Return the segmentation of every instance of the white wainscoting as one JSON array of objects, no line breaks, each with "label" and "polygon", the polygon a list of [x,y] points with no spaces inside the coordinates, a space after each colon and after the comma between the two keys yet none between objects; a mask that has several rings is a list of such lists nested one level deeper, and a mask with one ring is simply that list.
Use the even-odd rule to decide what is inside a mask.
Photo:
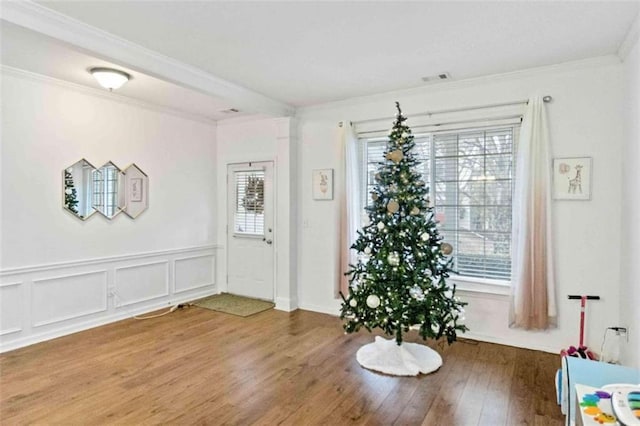
[{"label": "white wainscoting", "polygon": [[63,275],[41,279],[33,279],[31,292],[31,326],[35,328],[66,321],[107,311],[107,270],[99,270],[99,271],[80,273],[72,275]]},{"label": "white wainscoting", "polygon": [[216,245],[109,257],[100,259],[87,259],[70,262],[7,269],[0,271],[0,353],[39,342],[123,319],[180,303],[218,293],[215,281],[216,269]]},{"label": "white wainscoting", "polygon": [[8,283],[0,285],[0,336],[8,334],[20,332],[22,329],[22,321],[21,314],[23,310],[22,303],[24,299],[23,294],[23,282],[8,282]]},{"label": "white wainscoting", "polygon": [[115,283],[114,283],[116,302],[116,307],[121,307],[133,305],[169,295],[169,261],[160,261],[162,262],[145,263],[115,268]]},{"label": "white wainscoting", "polygon": [[207,286],[212,276],[215,276],[215,257],[208,254],[185,257],[175,259],[174,278],[174,293],[180,293],[198,289]]}]

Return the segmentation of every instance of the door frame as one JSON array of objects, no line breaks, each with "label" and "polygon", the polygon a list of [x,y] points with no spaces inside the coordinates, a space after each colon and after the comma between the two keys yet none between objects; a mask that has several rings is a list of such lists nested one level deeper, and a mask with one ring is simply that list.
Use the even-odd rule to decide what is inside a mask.
[{"label": "door frame", "polygon": [[272,186],[273,210],[272,214],[273,230],[272,234],[273,246],[272,256],[273,272],[272,276],[273,288],[273,302],[277,301],[277,278],[278,274],[277,261],[278,232],[277,209],[277,164],[275,159],[263,159],[259,160],[226,162],[225,199],[225,268],[225,286],[227,293],[229,290],[229,259],[230,255],[229,244],[229,240],[232,236],[229,230],[230,217],[229,213],[230,209],[230,193],[229,189],[230,169],[232,167],[245,165],[249,167],[255,163],[271,163],[272,171]]}]

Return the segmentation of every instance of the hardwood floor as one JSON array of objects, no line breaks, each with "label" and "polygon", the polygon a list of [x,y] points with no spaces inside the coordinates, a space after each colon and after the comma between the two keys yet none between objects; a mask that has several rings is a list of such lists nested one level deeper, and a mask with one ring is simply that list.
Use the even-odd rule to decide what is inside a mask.
[{"label": "hardwood floor", "polygon": [[[555,402],[554,375],[559,363],[559,356],[499,345],[462,341],[449,347],[430,343],[443,356],[444,364],[436,373],[415,378],[386,376],[361,368],[354,357],[359,346],[374,340],[368,332],[344,336],[339,319],[327,315],[301,311],[287,313],[271,310],[244,319],[192,306],[156,319],[141,321],[127,320],[17,350],[0,356],[0,421],[1,425],[28,424],[115,424],[124,425],[157,424],[310,425],[315,424],[420,425],[562,425],[564,420]],[[407,341],[422,342],[417,336],[409,335]]]}]

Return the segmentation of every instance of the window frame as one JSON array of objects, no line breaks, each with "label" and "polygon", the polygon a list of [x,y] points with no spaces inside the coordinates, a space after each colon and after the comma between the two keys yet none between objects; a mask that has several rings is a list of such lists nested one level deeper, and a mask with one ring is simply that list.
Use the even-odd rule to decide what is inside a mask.
[{"label": "window frame", "polygon": [[[516,159],[521,120],[517,119],[509,123],[476,123],[468,123],[464,126],[442,130],[420,131],[419,129],[412,135],[417,143],[426,143],[419,140],[427,138],[429,154],[428,174],[429,178],[428,185],[430,189],[429,194],[433,208],[437,208],[434,186],[436,172],[434,151],[435,149],[434,136],[438,134],[458,134],[478,131],[489,132],[507,128],[511,128],[512,143],[511,156],[511,208],[513,204],[513,197],[516,179]],[[461,290],[465,291],[486,293],[500,295],[506,295],[510,294],[511,278],[504,279],[470,276],[451,272],[449,280]],[[370,161],[369,154],[369,144],[373,142],[382,143],[386,146],[387,137],[381,137],[358,135],[358,148],[361,154],[362,163],[361,178],[363,193],[360,198],[361,205],[360,209],[364,212],[364,207],[371,202],[370,198],[369,164],[384,161],[382,159]],[[513,253],[511,249],[510,262],[510,271],[513,266]],[[459,204],[456,204],[456,212],[459,212]],[[512,239],[512,231],[510,230],[509,234]],[[486,150],[481,156],[486,156]],[[460,232],[456,227],[455,232]]]}]

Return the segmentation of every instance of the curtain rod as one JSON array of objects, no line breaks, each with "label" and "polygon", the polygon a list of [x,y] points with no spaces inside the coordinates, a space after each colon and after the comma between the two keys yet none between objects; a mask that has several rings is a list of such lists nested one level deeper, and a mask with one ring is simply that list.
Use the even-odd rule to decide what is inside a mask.
[{"label": "curtain rod", "polygon": [[[528,104],[528,100],[522,100],[520,101],[516,101],[503,103],[499,103],[479,106],[465,107],[439,110],[435,111],[412,114],[408,117],[430,116],[436,114],[450,113],[484,109],[501,107],[519,105],[524,104]],[[367,119],[353,122],[352,124],[359,124],[384,120],[389,120],[397,118],[393,116],[391,117],[387,117],[372,119]],[[542,98],[545,103],[550,103],[553,99],[551,95],[547,95]]]},{"label": "curtain rod", "polygon": [[[436,124],[420,125],[412,126],[412,130],[414,131],[414,135],[419,134],[422,129],[424,131],[425,128],[439,128],[437,127],[456,125],[470,123],[486,122],[488,120],[479,120],[475,117],[474,119],[462,120],[448,122],[441,124]],[[490,121],[491,123],[500,122],[507,120],[513,120],[523,117],[520,115],[509,115],[492,118]],[[378,133],[388,131],[388,129],[381,129],[377,130],[370,130],[356,133],[365,137],[370,134],[374,135]],[[476,129],[485,128],[493,126],[489,124],[482,124],[473,127]]]}]

